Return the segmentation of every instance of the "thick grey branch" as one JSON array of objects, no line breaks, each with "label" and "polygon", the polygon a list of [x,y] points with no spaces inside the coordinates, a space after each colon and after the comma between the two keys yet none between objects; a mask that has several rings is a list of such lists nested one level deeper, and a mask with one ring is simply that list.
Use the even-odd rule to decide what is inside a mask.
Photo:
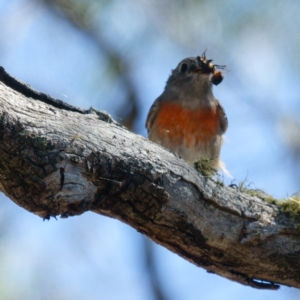
[{"label": "thick grey branch", "polygon": [[184,161],[157,145],[140,136],[135,135],[116,123],[107,115],[92,109],[86,111],[69,105],[38,92],[12,78],[0,68],[0,189],[17,204],[43,218],[59,215],[64,218],[81,214],[88,210],[118,219],[128,224],[160,244],[211,273],[215,273],[240,283],[257,288],[274,289],[280,287],[273,282],[300,288],[300,232],[295,221],[280,213],[278,207],[241,193],[229,187],[222,187],[210,179],[204,178]]}]

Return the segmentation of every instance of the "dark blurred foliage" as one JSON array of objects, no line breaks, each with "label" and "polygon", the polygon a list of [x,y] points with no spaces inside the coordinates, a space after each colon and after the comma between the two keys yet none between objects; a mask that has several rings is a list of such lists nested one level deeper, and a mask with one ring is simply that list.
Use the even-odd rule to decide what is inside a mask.
[{"label": "dark blurred foliage", "polygon": [[97,47],[100,55],[105,57],[106,65],[99,70],[102,74],[102,76],[108,76],[116,83],[118,82],[122,87],[123,96],[125,100],[118,108],[118,112],[116,114],[121,118],[123,125],[132,130],[133,124],[139,113],[138,108],[138,96],[132,78],[130,77],[131,71],[130,72],[131,65],[126,56],[121,51],[121,49],[113,46],[105,37],[104,33],[105,29],[100,26],[95,26],[96,20],[103,9],[108,5],[109,1],[103,1],[100,3],[97,1],[90,1],[48,0],[35,0],[41,2],[49,8],[58,18],[62,18],[68,21],[74,28],[74,29],[82,31]]}]

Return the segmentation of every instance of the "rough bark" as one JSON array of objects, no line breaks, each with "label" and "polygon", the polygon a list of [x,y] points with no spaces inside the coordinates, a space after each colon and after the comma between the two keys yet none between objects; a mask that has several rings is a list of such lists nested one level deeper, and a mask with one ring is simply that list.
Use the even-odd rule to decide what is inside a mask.
[{"label": "rough bark", "polygon": [[200,267],[242,284],[263,289],[278,289],[279,284],[300,287],[300,230],[296,221],[280,213],[278,207],[230,188],[221,186],[212,180],[204,177],[180,158],[142,137],[134,134],[115,122],[107,114],[93,109],[85,110],[77,108],[38,92],[13,78],[0,67],[0,190],[18,205],[45,219],[58,216],[64,218],[81,214],[89,210],[97,213],[115,218],[130,225],[153,240]]}]

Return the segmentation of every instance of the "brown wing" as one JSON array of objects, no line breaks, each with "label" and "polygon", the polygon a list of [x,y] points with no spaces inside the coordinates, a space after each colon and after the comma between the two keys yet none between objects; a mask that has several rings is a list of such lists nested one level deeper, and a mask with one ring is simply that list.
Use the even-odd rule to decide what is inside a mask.
[{"label": "brown wing", "polygon": [[220,123],[220,128],[221,134],[225,133],[228,127],[228,120],[225,111],[220,102],[216,99],[217,103],[216,108],[217,106],[217,112],[219,117]]},{"label": "brown wing", "polygon": [[145,125],[148,131],[148,134],[151,129],[152,125],[154,121],[157,116],[157,113],[161,103],[161,96],[157,98],[152,105],[148,113],[147,120],[146,118],[146,123]]}]

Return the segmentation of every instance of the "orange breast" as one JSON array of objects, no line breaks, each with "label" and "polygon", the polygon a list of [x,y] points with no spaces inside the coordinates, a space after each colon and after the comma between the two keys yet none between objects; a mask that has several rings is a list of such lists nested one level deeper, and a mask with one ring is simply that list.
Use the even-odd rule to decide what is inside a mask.
[{"label": "orange breast", "polygon": [[159,138],[162,142],[167,141],[175,146],[179,146],[183,144],[188,147],[196,146],[202,143],[209,142],[217,134],[219,123],[217,114],[215,109],[209,108],[198,108],[194,109],[185,107],[178,103],[162,103],[156,119],[153,125]]}]

